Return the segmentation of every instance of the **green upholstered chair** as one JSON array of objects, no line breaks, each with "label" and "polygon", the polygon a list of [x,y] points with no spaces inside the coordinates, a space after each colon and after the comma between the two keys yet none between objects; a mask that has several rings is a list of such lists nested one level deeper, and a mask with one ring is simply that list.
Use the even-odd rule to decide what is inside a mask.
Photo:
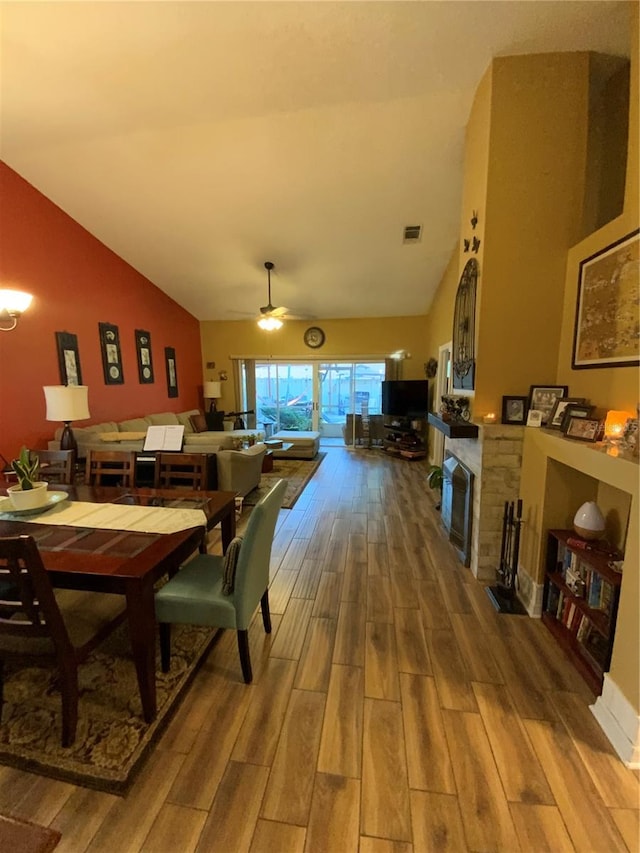
[{"label": "green upholstered chair", "polygon": [[170,659],[170,627],[171,623],[204,625],[236,629],[242,671],[245,682],[250,683],[252,679],[248,634],[249,624],[258,604],[261,604],[263,622],[266,633],[271,632],[268,592],[270,555],[277,519],[286,487],[286,480],[278,480],[252,511],[238,551],[233,591],[228,595],[223,592],[225,577],[225,557],[207,554],[197,556],[181,568],[156,594],[156,614],[160,627],[161,658],[163,671],[168,671]]}]

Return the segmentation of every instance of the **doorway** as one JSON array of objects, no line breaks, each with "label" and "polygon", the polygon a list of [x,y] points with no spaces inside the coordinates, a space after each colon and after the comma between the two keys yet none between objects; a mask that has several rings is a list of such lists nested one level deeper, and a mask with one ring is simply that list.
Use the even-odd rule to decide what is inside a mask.
[{"label": "doorway", "polygon": [[255,404],[245,398],[247,383],[243,381],[244,407],[256,411],[256,428],[265,432],[268,436],[282,429],[301,431],[310,430],[319,431],[324,438],[343,438],[347,414],[366,411],[370,414],[380,414],[382,401],[381,384],[385,376],[385,363],[378,361],[342,361],[336,362],[314,361],[263,361],[255,360]]}]

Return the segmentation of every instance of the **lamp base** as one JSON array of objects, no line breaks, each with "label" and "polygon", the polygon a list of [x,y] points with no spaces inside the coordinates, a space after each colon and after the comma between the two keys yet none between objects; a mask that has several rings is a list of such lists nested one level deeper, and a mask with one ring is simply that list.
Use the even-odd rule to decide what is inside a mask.
[{"label": "lamp base", "polygon": [[70,426],[71,421],[65,421],[63,430],[60,441],[60,450],[72,450],[77,454],[77,443]]},{"label": "lamp base", "polygon": [[215,399],[211,399],[209,410],[210,413],[214,413],[217,411]]}]

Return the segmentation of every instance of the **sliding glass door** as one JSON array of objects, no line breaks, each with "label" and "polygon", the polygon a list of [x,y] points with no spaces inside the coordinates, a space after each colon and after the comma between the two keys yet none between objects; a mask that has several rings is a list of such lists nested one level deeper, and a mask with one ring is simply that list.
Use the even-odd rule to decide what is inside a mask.
[{"label": "sliding glass door", "polygon": [[[256,398],[255,405],[257,429],[265,431],[269,435],[281,429],[320,431],[323,437],[342,437],[347,413],[381,414],[381,385],[385,372],[384,362],[319,362],[265,362],[255,361],[255,378]],[[254,408],[253,402],[246,400],[246,408]]]}]

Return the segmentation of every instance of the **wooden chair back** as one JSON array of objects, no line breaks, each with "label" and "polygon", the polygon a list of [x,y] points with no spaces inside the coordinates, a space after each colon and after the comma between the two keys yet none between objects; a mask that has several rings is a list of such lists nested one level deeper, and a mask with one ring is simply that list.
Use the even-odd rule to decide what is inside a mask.
[{"label": "wooden chair back", "polygon": [[207,489],[208,455],[203,453],[159,452],[156,455],[154,483],[154,488],[169,488],[178,486],[187,487],[194,490],[202,490]]},{"label": "wooden chair back", "polygon": [[135,452],[117,451],[101,451],[89,450],[87,456],[85,474],[85,484],[94,486],[109,485],[117,485],[125,487],[133,487],[135,483],[135,470],[136,456]]},{"label": "wooden chair back", "polygon": [[[66,611],[60,605],[33,537],[23,536],[0,538],[0,715],[3,702],[3,664],[5,660],[32,663],[37,658],[57,664],[59,684],[62,696],[62,744],[65,748],[74,742],[77,724],[79,691],[77,667],[89,654],[123,619],[126,614],[123,597],[65,590],[59,593],[60,600],[68,604]],[[64,618],[65,611],[69,616],[69,625]]]},{"label": "wooden chair back", "polygon": [[71,485],[74,483],[75,468],[76,456],[74,451],[70,450],[49,451],[47,450],[31,450],[29,456],[38,458],[40,463],[40,470],[41,478],[51,483],[57,483]]}]

